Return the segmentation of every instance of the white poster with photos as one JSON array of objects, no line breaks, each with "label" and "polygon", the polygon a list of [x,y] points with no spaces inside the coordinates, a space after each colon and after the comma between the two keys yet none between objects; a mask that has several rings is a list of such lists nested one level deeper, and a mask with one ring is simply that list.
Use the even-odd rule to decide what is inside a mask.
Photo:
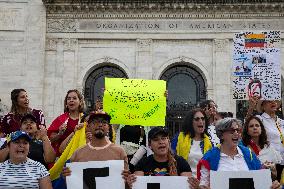
[{"label": "white poster with photos", "polygon": [[250,96],[257,95],[261,97],[261,99],[272,100],[279,100],[281,97],[281,74],[280,51],[279,47],[280,41],[280,32],[273,31],[269,32],[250,32],[240,33],[235,35],[234,44],[233,64],[232,69],[233,98],[241,100],[247,100]]}]

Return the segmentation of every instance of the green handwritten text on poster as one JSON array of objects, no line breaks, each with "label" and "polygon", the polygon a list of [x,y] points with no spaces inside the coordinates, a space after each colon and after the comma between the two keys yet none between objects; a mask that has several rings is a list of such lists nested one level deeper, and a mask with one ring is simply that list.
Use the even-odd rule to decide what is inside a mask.
[{"label": "green handwritten text on poster", "polygon": [[103,102],[103,106],[104,110],[112,117],[111,122],[113,124],[137,125],[148,126],[165,126],[166,106],[166,99],[165,95],[166,89],[166,82],[162,80],[148,80],[136,79],[114,78],[105,78],[105,88]]}]

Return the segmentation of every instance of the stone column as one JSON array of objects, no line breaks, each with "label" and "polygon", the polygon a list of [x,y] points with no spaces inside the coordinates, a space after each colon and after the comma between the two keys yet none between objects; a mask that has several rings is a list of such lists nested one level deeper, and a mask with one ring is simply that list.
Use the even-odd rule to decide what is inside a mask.
[{"label": "stone column", "polygon": [[77,54],[78,40],[76,39],[63,39],[63,65],[64,69],[62,77],[64,85],[63,86],[63,91],[67,91],[66,92],[71,89],[75,89],[76,87],[77,80],[78,76],[78,72],[77,59],[76,60]]},{"label": "stone column", "polygon": [[214,42],[214,49],[213,70],[213,79],[214,99],[217,104],[219,107],[219,111],[228,111],[233,112],[235,116],[236,114],[236,104],[234,100],[232,99],[231,82],[231,62],[232,64],[231,55],[231,51],[230,44],[228,39],[215,39]]},{"label": "stone column", "polygon": [[55,98],[56,94],[56,85],[58,85],[58,79],[56,75],[57,69],[57,46],[59,39],[52,39],[48,38],[46,39],[45,54],[44,78],[44,82],[43,95],[44,93],[43,99],[43,103],[44,111],[47,123],[48,126],[55,117],[54,108],[56,102]]},{"label": "stone column", "polygon": [[152,79],[152,56],[152,39],[137,39],[136,48],[137,46],[136,55],[136,72],[135,77],[137,78],[148,79]]}]

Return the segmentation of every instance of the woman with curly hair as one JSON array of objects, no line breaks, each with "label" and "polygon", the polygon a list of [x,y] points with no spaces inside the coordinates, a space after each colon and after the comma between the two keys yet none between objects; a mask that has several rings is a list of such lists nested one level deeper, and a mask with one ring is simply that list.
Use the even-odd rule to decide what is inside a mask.
[{"label": "woman with curly hair", "polygon": [[186,117],[183,124],[182,128],[182,132],[172,140],[172,149],[176,150],[177,155],[181,156],[186,160],[187,160],[192,170],[192,173],[195,177],[196,171],[196,167],[198,162],[207,151],[212,148],[212,145],[210,140],[207,134],[206,133],[207,122],[206,115],[202,109],[197,108],[192,110],[191,110]]}]

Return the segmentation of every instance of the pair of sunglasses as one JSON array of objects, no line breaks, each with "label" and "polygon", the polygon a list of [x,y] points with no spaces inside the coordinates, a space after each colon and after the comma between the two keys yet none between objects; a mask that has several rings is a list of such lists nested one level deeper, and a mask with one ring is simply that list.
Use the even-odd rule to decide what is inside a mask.
[{"label": "pair of sunglasses", "polygon": [[203,122],[205,119],[205,117],[196,117],[192,119],[196,121],[202,120]]}]

